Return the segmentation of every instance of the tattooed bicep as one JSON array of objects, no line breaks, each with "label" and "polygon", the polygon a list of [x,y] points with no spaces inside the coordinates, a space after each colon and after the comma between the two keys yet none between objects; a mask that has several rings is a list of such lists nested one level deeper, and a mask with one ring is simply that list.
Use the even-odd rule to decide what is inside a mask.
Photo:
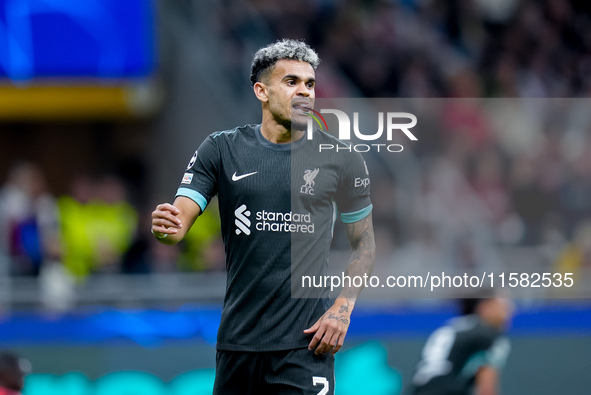
[{"label": "tattooed bicep", "polygon": [[368,238],[374,239],[373,225],[372,222],[372,212],[364,218],[358,221],[351,223],[345,224],[345,230],[348,238],[352,246],[358,245],[359,241]]}]

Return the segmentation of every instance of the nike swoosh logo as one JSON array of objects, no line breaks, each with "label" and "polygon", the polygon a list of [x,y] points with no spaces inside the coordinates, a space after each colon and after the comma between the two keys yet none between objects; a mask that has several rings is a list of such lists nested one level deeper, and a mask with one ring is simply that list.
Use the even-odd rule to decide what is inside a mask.
[{"label": "nike swoosh logo", "polygon": [[236,171],[232,176],[232,181],[237,181],[244,178],[258,173],[259,172],[254,172],[245,174],[238,176],[236,175]]}]

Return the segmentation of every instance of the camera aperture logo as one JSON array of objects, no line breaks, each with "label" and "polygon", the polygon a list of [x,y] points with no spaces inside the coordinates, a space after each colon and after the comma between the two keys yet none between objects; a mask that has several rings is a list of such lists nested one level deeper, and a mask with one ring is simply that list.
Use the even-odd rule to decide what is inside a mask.
[{"label": "camera aperture logo", "polygon": [[[378,131],[372,134],[366,134],[361,132],[359,126],[359,112],[353,112],[353,122],[351,123],[350,117],[343,111],[335,109],[322,109],[318,111],[309,108],[309,117],[307,125],[307,137],[310,141],[313,137],[314,126],[313,121],[315,121],[319,128],[328,132],[328,126],[326,121],[322,114],[332,114],[336,116],[338,124],[338,132],[336,136],[339,140],[346,141],[350,141],[352,136],[351,129],[353,129],[354,136],[359,140],[369,142],[367,143],[350,144],[346,146],[342,146],[331,144],[319,144],[319,152],[328,151],[366,152],[373,150],[380,152],[384,151],[394,153],[403,151],[404,147],[402,144],[392,143],[394,133],[402,132],[410,141],[418,141],[417,137],[409,130],[417,125],[417,118],[414,114],[406,112],[378,112]],[[384,130],[385,130],[386,143],[379,143],[383,140]],[[406,120],[406,122],[399,122],[402,120]],[[386,125],[384,129],[384,122]]]}]

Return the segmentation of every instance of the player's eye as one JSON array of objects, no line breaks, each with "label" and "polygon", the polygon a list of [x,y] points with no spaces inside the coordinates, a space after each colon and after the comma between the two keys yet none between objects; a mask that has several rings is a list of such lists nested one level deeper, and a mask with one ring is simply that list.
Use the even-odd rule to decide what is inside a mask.
[{"label": "player's eye", "polygon": [[308,90],[309,89],[310,89],[314,88],[315,84],[312,82],[311,82],[307,83]]}]

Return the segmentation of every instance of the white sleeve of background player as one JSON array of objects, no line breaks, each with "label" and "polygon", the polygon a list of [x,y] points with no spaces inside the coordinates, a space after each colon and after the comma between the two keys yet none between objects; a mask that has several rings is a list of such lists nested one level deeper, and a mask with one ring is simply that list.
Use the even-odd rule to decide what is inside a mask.
[{"label": "white sleeve of background player", "polygon": [[190,198],[198,204],[203,212],[211,199],[217,192],[217,183],[219,172],[220,160],[220,156],[218,147],[212,136],[208,136],[204,141],[192,157],[186,169],[176,194],[177,197],[182,196]]},{"label": "white sleeve of background player", "polygon": [[351,223],[356,222],[366,217],[371,211],[373,207],[370,198],[370,178],[366,163],[360,153],[357,152],[345,153],[343,165],[341,169],[339,183],[335,199],[341,219],[344,223]]}]

